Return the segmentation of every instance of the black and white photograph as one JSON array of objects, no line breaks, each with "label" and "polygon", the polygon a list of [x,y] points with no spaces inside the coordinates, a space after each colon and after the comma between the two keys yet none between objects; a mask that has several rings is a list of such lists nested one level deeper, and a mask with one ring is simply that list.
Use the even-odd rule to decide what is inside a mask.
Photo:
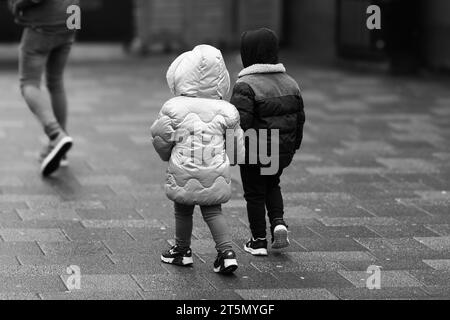
[{"label": "black and white photograph", "polygon": [[167,317],[208,319],[252,316],[264,320],[299,309],[304,301],[419,300],[450,300],[450,0],[0,0],[0,300],[108,300],[161,302]]}]

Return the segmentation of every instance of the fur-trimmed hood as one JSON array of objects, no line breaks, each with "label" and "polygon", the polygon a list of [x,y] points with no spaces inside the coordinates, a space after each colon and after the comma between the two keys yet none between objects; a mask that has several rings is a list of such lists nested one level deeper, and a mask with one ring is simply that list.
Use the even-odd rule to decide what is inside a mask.
[{"label": "fur-trimmed hood", "polygon": [[282,63],[278,63],[280,64],[255,64],[248,67],[242,70],[239,74],[239,78],[243,77],[247,75],[255,74],[276,73],[286,73],[286,69]]}]

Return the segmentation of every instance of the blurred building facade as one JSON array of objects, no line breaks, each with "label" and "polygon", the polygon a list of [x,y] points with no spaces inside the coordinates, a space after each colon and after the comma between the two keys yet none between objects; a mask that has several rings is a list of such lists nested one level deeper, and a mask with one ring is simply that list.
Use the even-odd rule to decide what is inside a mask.
[{"label": "blurred building facade", "polygon": [[[113,0],[82,0],[82,29],[79,35],[79,41],[113,41],[131,44],[133,49],[143,52],[162,50],[175,50],[187,48],[199,43],[208,43],[224,48],[236,48],[244,30],[262,27],[272,28],[280,34],[284,46],[297,50],[303,56],[311,56],[323,59],[333,59],[337,57],[367,59],[384,59],[389,58],[407,67],[416,64],[422,64],[430,67],[450,69],[450,0],[444,0]],[[12,18],[6,8],[6,0],[0,0],[0,42],[17,41],[20,37],[20,28],[14,25]],[[382,31],[370,31],[366,28],[367,8],[370,4],[378,4],[382,9]]]}]

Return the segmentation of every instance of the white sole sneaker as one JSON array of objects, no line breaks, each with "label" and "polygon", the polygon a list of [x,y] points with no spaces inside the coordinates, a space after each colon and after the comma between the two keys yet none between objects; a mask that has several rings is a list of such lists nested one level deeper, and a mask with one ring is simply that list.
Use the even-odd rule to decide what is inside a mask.
[{"label": "white sole sneaker", "polygon": [[290,243],[290,242],[288,238],[288,232],[287,228],[283,225],[279,225],[275,227],[274,234],[274,241],[272,245],[273,250],[274,249],[281,249],[289,247]]},{"label": "white sole sneaker", "polygon": [[237,259],[225,259],[224,262],[224,267],[221,271],[221,267],[214,268],[214,272],[217,273],[222,273],[226,274],[233,273],[238,267]]},{"label": "white sole sneaker", "polygon": [[69,161],[66,159],[62,159],[60,162],[60,167],[68,167],[69,165]]},{"label": "white sole sneaker", "polygon": [[193,264],[193,258],[191,257],[183,257],[181,261],[179,261],[175,262],[175,258],[166,258],[162,256],[161,257],[161,261],[167,264],[171,264],[181,266],[188,266]]},{"label": "white sole sneaker", "polygon": [[254,249],[246,246],[245,244],[244,246],[244,250],[249,253],[255,256],[267,256],[268,254],[268,253],[267,249],[263,248],[258,249]]},{"label": "white sole sneaker", "polygon": [[54,148],[49,154],[42,162],[41,167],[41,173],[45,178],[53,173],[60,167],[60,163],[63,156],[69,151],[73,144],[73,139],[67,136],[62,138]]}]

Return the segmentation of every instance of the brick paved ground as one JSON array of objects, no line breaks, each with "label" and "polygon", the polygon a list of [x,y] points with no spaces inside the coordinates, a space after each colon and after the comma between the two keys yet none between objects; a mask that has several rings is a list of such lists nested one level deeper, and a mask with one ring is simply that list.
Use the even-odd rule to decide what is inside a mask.
[{"label": "brick paved ground", "polygon": [[[78,60],[71,65],[68,76],[71,106],[71,132],[77,143],[70,156],[71,166],[46,181],[38,176],[36,156],[44,140],[18,93],[14,68],[1,67],[0,77],[0,298],[5,299],[269,299],[323,299],[388,298],[425,299],[450,297],[450,96],[447,83],[429,80],[395,79],[384,76],[325,69],[289,64],[290,73],[299,80],[304,91],[308,120],[303,148],[283,178],[287,219],[290,225],[292,245],[284,254],[271,252],[268,258],[248,257],[241,248],[248,235],[244,203],[237,173],[233,199],[225,208],[241,267],[233,278],[213,274],[214,247],[205,225],[197,213],[194,235],[195,266],[188,270],[160,264],[159,255],[172,239],[174,225],[171,206],[162,189],[165,167],[152,149],[149,138],[149,127],[162,104],[170,96],[164,80],[165,69],[172,57],[156,57],[144,60],[84,63]],[[366,290],[367,268],[371,265],[382,266],[381,290]],[[81,290],[68,291],[66,269],[70,264],[81,267]],[[238,70],[237,58],[227,57],[234,78]]]}]

